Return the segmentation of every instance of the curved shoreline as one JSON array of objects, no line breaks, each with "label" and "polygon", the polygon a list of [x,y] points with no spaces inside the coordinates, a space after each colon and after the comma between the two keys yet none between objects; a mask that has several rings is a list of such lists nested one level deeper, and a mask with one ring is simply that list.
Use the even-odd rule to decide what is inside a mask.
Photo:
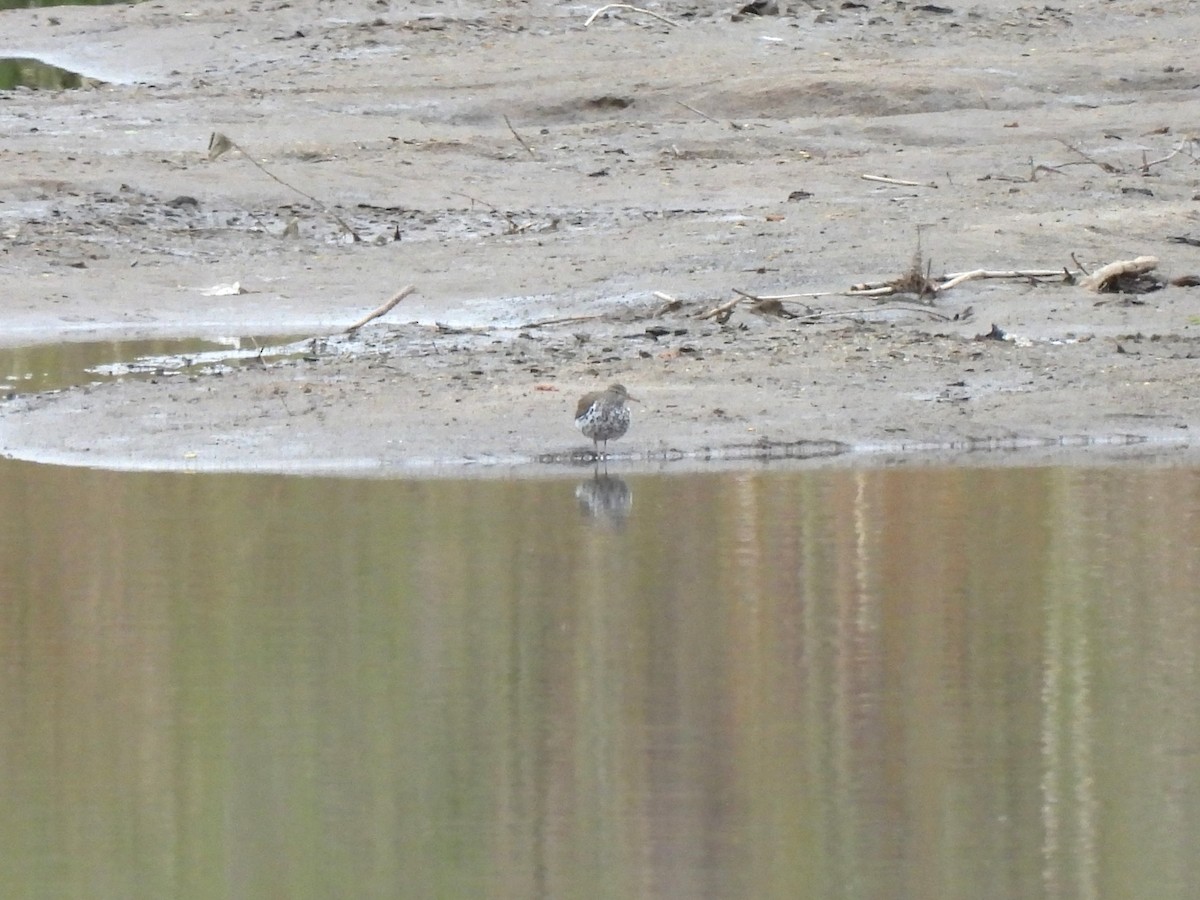
[{"label": "curved shoreline", "polygon": [[[358,381],[395,352],[380,352],[380,336],[354,343],[360,352],[298,362],[293,358],[248,368],[196,367],[178,351],[168,358],[187,361],[188,369],[89,384],[82,369],[70,386],[12,397],[0,407],[0,454],[12,460],[120,471],[264,473],[359,477],[554,477],[590,471],[599,466],[624,474],[724,470],[763,466],[994,465],[1104,465],[1125,462],[1196,461],[1185,431],[1099,432],[1064,434],[970,436],[966,433],[905,439],[772,438],[762,434],[747,442],[745,426],[720,414],[717,428],[706,427],[689,446],[672,440],[662,418],[669,386],[651,390],[659,407],[637,412],[641,432],[658,430],[657,445],[634,437],[614,446],[603,461],[582,445],[569,447],[550,421],[534,417],[524,440],[500,450],[487,448],[505,426],[505,409],[462,410],[444,440],[394,441],[386,433],[417,418],[393,407],[381,425],[365,429],[351,421],[329,426],[284,402],[278,415],[266,417],[275,428],[268,433],[246,416],[243,382],[255,382],[251,405],[270,395],[311,393],[316,386]],[[556,405],[571,400],[551,382],[522,393],[532,409],[532,397],[553,395]],[[181,403],[177,391],[207,394],[214,385],[230,392],[228,399],[206,404],[196,395]],[[886,418],[873,421],[873,428],[893,429]],[[245,352],[212,351],[216,360]],[[172,397],[172,410],[162,407],[162,393]],[[349,449],[376,446],[372,456]],[[464,364],[481,365],[478,355],[471,354]],[[720,394],[719,383],[699,393]],[[770,425],[785,431],[787,422],[776,420]],[[386,392],[372,403],[376,414]],[[461,452],[470,443],[476,451]]]}]

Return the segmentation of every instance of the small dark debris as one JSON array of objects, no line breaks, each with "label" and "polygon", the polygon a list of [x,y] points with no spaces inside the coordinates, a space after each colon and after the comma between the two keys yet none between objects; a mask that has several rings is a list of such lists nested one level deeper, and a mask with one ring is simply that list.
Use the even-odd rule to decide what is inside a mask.
[{"label": "small dark debris", "polygon": [[989,332],[975,337],[975,340],[979,341],[986,340],[1003,341],[1007,339],[1007,335],[1005,331],[993,323]]},{"label": "small dark debris", "polygon": [[739,21],[739,17],[750,16],[771,16],[779,14],[779,6],[777,0],[752,0],[754,1],[740,8],[737,15],[732,20]]},{"label": "small dark debris", "polygon": [[[1099,293],[1110,294],[1142,294],[1154,292],[1165,287],[1167,282],[1150,272],[1123,273],[1106,280],[1096,289]],[[1124,306],[1143,305],[1145,301],[1140,301],[1125,297],[1121,302]]]},{"label": "small dark debris", "polygon": [[656,340],[661,337],[671,334],[674,329],[659,325],[656,325],[645,328],[645,333],[653,339]]},{"label": "small dark debris", "polygon": [[749,306],[749,312],[764,316],[773,316],[786,319],[792,319],[797,317],[797,314],[788,309],[779,299],[764,299],[756,301]]},{"label": "small dark debris", "polygon": [[797,201],[809,199],[814,196],[812,192],[802,189],[793,191],[787,197],[788,201]]},{"label": "small dark debris", "polygon": [[588,173],[587,177],[593,178],[602,177],[606,177],[610,174],[608,168],[604,168]]},{"label": "small dark debris", "polygon": [[199,201],[194,197],[186,195],[180,195],[168,201],[165,205],[168,207],[178,209],[185,207],[191,207],[195,209],[199,208]]},{"label": "small dark debris", "polygon": [[1121,189],[1122,194],[1129,195],[1140,195],[1150,197],[1154,197],[1152,190],[1147,188],[1133,187],[1126,186]]},{"label": "small dark debris", "polygon": [[1178,276],[1170,280],[1170,285],[1178,287],[1193,287],[1200,286],[1200,275],[1188,275]]},{"label": "small dark debris", "polygon": [[944,7],[932,4],[924,4],[913,8],[918,12],[923,12],[935,14],[951,14],[955,11],[952,8]]},{"label": "small dark debris", "polygon": [[1186,245],[1200,247],[1200,238],[1197,238],[1186,235],[1178,235],[1174,236],[1169,236],[1166,238],[1167,242],[1184,244]]},{"label": "small dark debris", "polygon": [[605,95],[585,101],[584,105],[590,108],[597,109],[624,109],[633,105],[635,101],[631,98],[621,97],[610,95]]}]

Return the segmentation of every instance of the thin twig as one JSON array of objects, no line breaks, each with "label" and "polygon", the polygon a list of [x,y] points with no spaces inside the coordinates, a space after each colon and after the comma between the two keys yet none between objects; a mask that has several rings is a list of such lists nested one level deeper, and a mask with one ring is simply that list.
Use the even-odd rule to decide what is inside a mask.
[{"label": "thin twig", "polygon": [[584,23],[584,27],[590,26],[596,18],[605,12],[611,9],[624,9],[648,15],[665,23],[673,27],[678,27],[678,24],[670,19],[649,10],[628,4],[618,3],[614,3],[604,5],[593,12]]},{"label": "thin twig", "polygon": [[239,145],[223,134],[214,132],[210,137],[209,154],[210,159],[214,159],[227,149],[235,149],[247,160],[271,179],[311,201],[323,212],[330,217],[356,241],[361,241],[362,237],[339,216],[331,210],[319,199],[287,182],[269,170]]},{"label": "thin twig", "polygon": [[515,234],[527,229],[531,226],[532,222],[522,226],[508,213],[503,211],[494,205],[484,200],[462,192],[452,190],[451,194],[465,198],[472,202],[486,207],[495,214],[501,216],[508,222],[510,227],[509,234]]},{"label": "thin twig", "polygon": [[712,122],[720,124],[720,120],[682,101],[676,100],[677,104],[703,118]]},{"label": "thin twig", "polygon": [[555,325],[572,324],[600,319],[604,316],[597,314],[585,315],[565,317],[542,320],[521,325],[520,329],[528,329],[545,327]]},{"label": "thin twig", "polygon": [[518,142],[532,157],[536,158],[536,154],[534,150],[522,137],[516,130],[511,123],[508,116],[504,114],[503,118],[510,131]]},{"label": "thin twig", "polygon": [[699,315],[698,318],[703,319],[715,318],[725,313],[731,312],[741,301],[742,297],[738,296],[719,305]]},{"label": "thin twig", "polygon": [[936,285],[938,291],[946,290],[966,281],[981,279],[1019,279],[1058,277],[1063,275],[1063,269],[1055,269],[1053,270],[1022,270],[1004,271],[976,270],[968,272],[949,274],[942,276],[942,281]]},{"label": "thin twig", "polygon": [[859,316],[876,313],[885,310],[896,310],[922,313],[943,321],[953,321],[953,316],[944,314],[924,305],[888,304],[851,310],[826,310],[802,315],[798,318],[805,320],[802,324],[823,319]]},{"label": "thin twig", "polygon": [[361,319],[345,329],[344,333],[352,333],[371,321],[386,314],[406,297],[415,292],[417,288],[411,284],[404,287],[385,303]]},{"label": "thin twig", "polygon": [[844,293],[848,296],[888,296],[896,292],[896,288],[890,284],[875,287],[865,284],[852,286],[850,290]]},{"label": "thin twig", "polygon": [[[709,121],[719,124],[722,124],[720,120],[682,101],[676,100],[679,105]],[[750,126],[729,120],[725,120],[725,124],[735,130],[741,130]],[[676,156],[680,155],[677,148]]]},{"label": "thin twig", "polygon": [[937,184],[933,182],[920,182],[897,179],[884,176],[880,176],[863,174],[859,177],[864,180],[900,186],[923,187],[938,188]]},{"label": "thin twig", "polygon": [[778,300],[782,301],[809,298],[817,298],[831,296],[842,296],[846,295],[846,291],[829,291],[765,295],[753,295],[735,288],[733,292],[761,301]]},{"label": "thin twig", "polygon": [[1085,153],[1077,147],[1062,138],[1057,138],[1057,140],[1070,150],[1080,156],[1086,162],[1100,167],[1103,171],[1113,174],[1120,173],[1122,170],[1111,164],[1097,160]]},{"label": "thin twig", "polygon": [[1166,162],[1184,150],[1184,149],[1193,139],[1189,137],[1183,140],[1166,156],[1150,161],[1146,161],[1144,154],[1141,169],[1143,173],[1148,172],[1150,167]]}]

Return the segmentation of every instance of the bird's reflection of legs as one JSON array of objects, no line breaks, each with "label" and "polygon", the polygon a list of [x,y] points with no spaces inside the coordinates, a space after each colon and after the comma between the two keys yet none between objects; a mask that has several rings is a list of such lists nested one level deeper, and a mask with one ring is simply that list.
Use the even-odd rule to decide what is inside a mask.
[{"label": "bird's reflection of legs", "polygon": [[621,525],[631,512],[633,500],[632,490],[622,479],[608,475],[605,463],[605,471],[601,474],[599,457],[596,459],[592,480],[581,482],[576,486],[575,493],[581,512],[587,519],[602,524]]}]

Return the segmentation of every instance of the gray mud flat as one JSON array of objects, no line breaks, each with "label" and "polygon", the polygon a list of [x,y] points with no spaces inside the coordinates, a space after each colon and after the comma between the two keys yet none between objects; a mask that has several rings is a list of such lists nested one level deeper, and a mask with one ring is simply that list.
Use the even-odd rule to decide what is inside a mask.
[{"label": "gray mud flat", "polygon": [[[157,335],[309,334],[324,339],[310,356],[228,371],[143,378],[9,400],[0,412],[0,453],[121,467],[454,470],[463,462],[531,471],[578,459],[586,444],[570,425],[576,396],[617,379],[642,398],[630,434],[611,448],[621,465],[779,457],[790,446],[845,448],[836,459],[957,458],[983,450],[1021,449],[1023,458],[1191,458],[1200,288],[1168,286],[1152,294],[1099,295],[1056,278],[965,282],[923,307],[911,297],[875,300],[825,293],[905,274],[918,247],[931,272],[1093,268],[1116,259],[1157,255],[1164,279],[1200,271],[1200,149],[1191,137],[1198,75],[1186,36],[1200,27],[1200,7],[1091,2],[1060,10],[984,2],[938,14],[896,4],[732,20],[729,7],[709,3],[651,6],[677,25],[622,11],[583,26],[590,9],[545,2],[343,8],[302,0],[267,13],[225,6],[60,8],[0,12],[9,55],[35,56],[105,82],[81,91],[9,93],[0,108],[6,134],[0,190],[4,344]],[[791,318],[754,315],[744,301],[723,324],[700,316],[739,290],[758,295],[820,293],[783,302]],[[347,343],[335,335],[408,282],[419,292]],[[210,133],[225,133],[283,184],[234,151],[208,159]],[[1008,340],[979,340],[996,326]],[[668,312],[657,292],[682,301]]]}]

